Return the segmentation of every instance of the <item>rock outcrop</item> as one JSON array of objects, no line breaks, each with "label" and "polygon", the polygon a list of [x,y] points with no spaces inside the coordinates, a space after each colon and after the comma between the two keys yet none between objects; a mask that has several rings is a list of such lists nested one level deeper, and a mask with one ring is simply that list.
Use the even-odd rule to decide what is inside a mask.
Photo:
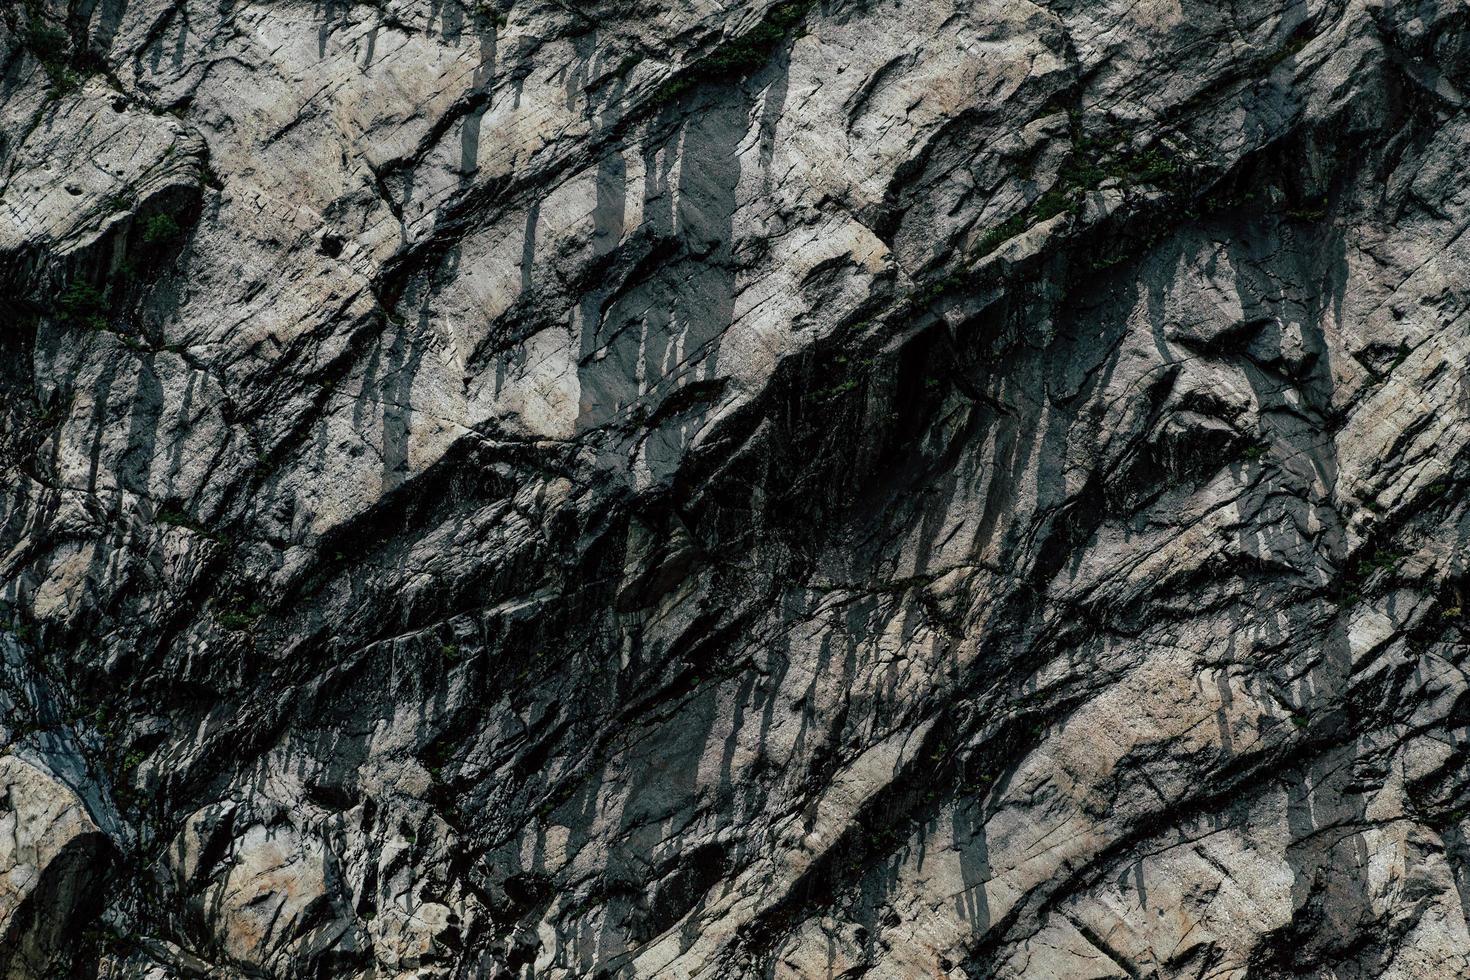
[{"label": "rock outcrop", "polygon": [[0,16],[0,976],[144,978],[1462,977],[1470,974],[1470,690],[1464,608],[1470,521],[1469,9],[1459,0],[738,0],[15,0]]},{"label": "rock outcrop", "polygon": [[69,966],[66,948],[75,939],[76,931],[98,912],[97,889],[108,843],[75,794],[37,768],[13,756],[0,757],[0,867],[6,871],[0,882],[0,975],[11,977],[53,976]]}]

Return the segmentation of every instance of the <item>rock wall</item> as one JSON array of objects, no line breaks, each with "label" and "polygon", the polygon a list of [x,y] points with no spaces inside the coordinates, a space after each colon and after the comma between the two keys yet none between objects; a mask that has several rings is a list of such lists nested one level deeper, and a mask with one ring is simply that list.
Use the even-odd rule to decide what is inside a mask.
[{"label": "rock wall", "polygon": [[1469,8],[1457,0],[319,0],[14,0],[0,15],[0,977],[147,978],[1452,978],[1470,975],[1470,693],[1464,611],[1470,508]]}]

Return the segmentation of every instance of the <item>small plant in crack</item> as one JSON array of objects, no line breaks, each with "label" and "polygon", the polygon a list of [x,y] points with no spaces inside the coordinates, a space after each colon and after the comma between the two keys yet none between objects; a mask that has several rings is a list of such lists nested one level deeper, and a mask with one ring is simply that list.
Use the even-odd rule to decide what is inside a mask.
[{"label": "small plant in crack", "polygon": [[1084,192],[1095,190],[1109,180],[1125,186],[1150,186],[1175,197],[1188,192],[1188,169],[1178,155],[1159,144],[1142,151],[1132,149],[1132,134],[1122,128],[1112,127],[1097,135],[1085,134],[1081,113],[1070,114],[1072,151],[1058,171],[1055,183],[1024,210],[982,236],[976,247],[981,258],[1032,226],[1079,209]]},{"label": "small plant in crack", "polygon": [[22,642],[29,642],[32,637],[32,630],[29,624],[12,622],[7,624],[0,624],[0,631],[6,632]]},{"label": "small plant in crack", "polygon": [[265,613],[264,607],[257,601],[253,601],[239,593],[235,593],[226,600],[216,617],[218,622],[223,628],[234,631],[251,631]]},{"label": "small plant in crack", "polygon": [[80,86],[81,76],[71,67],[69,54],[70,39],[64,31],[48,25],[33,23],[24,34],[25,44],[36,57],[46,75],[55,95],[69,94]]},{"label": "small plant in crack", "polygon": [[99,331],[106,329],[109,321],[110,307],[104,294],[90,283],[79,279],[73,281],[62,294],[57,303],[65,320],[73,325]]},{"label": "small plant in crack", "polygon": [[142,239],[144,244],[153,245],[167,244],[176,240],[181,237],[182,229],[179,223],[170,213],[160,213],[149,218],[144,225]]},{"label": "small plant in crack", "polygon": [[856,389],[859,383],[856,378],[850,377],[816,393],[816,398],[822,401],[833,401]]},{"label": "small plant in crack", "polygon": [[667,81],[650,97],[650,104],[656,108],[671,103],[701,83],[738,81],[765,65],[778,45],[801,21],[815,4],[813,0],[789,0],[773,7],[762,22],[744,35],[718,47],[709,55],[678,76]]},{"label": "small plant in crack", "polygon": [[1408,554],[1382,548],[1377,548],[1370,554],[1353,561],[1346,569],[1342,577],[1337,597],[1338,606],[1348,608],[1361,601],[1363,588],[1369,579],[1378,572],[1394,573]]},{"label": "small plant in crack", "polygon": [[229,543],[224,535],[215,532],[190,516],[183,510],[175,506],[165,506],[154,513],[153,523],[157,525],[180,528],[222,544]]},{"label": "small plant in crack", "polygon": [[995,251],[1000,245],[1025,231],[1028,226],[1026,213],[1021,213],[1014,216],[998,226],[987,231],[980,241],[978,247],[979,254],[983,257]]},{"label": "small plant in crack", "polygon": [[1386,570],[1390,571],[1396,568],[1403,559],[1407,556],[1403,553],[1381,548],[1376,550],[1372,555],[1359,561],[1358,566],[1358,572],[1361,577],[1366,577],[1380,570]]},{"label": "small plant in crack", "polygon": [[1261,64],[1263,70],[1269,71],[1282,62],[1299,54],[1307,47],[1314,38],[1310,33],[1300,32],[1289,40],[1283,47],[1262,59]]},{"label": "small plant in crack", "polygon": [[165,507],[155,514],[154,523],[182,527],[188,527],[191,523],[186,514],[177,509]]},{"label": "small plant in crack", "polygon": [[1328,212],[1328,197],[1324,194],[1311,199],[1295,208],[1289,209],[1284,213],[1290,220],[1303,223],[1315,223],[1325,218]]}]

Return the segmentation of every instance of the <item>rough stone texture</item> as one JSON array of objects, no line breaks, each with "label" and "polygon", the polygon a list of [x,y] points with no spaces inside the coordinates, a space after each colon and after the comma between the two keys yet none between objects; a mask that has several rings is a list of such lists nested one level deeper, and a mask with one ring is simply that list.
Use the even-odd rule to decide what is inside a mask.
[{"label": "rough stone texture", "polygon": [[5,870],[0,882],[0,974],[8,978],[55,975],[67,968],[65,949],[73,933],[97,909],[93,892],[100,880],[99,860],[108,844],[87,814],[81,801],[63,785],[36,768],[12,756],[0,757],[0,867]]},{"label": "rough stone texture", "polygon": [[1449,978],[1470,975],[1470,701],[1464,609],[1470,518],[1469,10],[1461,0],[795,0],[15,0],[0,9],[0,969],[5,977],[606,977]]}]

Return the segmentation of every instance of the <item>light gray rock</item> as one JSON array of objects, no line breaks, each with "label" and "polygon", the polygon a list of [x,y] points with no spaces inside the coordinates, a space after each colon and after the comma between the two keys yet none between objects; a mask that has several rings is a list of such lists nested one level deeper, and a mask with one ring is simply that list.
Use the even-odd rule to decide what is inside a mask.
[{"label": "light gray rock", "polygon": [[105,874],[107,841],[77,796],[44,771],[12,755],[0,756],[0,867],[5,871],[0,877],[0,976],[20,978],[55,975],[68,966],[67,950],[98,911],[99,887]]}]

